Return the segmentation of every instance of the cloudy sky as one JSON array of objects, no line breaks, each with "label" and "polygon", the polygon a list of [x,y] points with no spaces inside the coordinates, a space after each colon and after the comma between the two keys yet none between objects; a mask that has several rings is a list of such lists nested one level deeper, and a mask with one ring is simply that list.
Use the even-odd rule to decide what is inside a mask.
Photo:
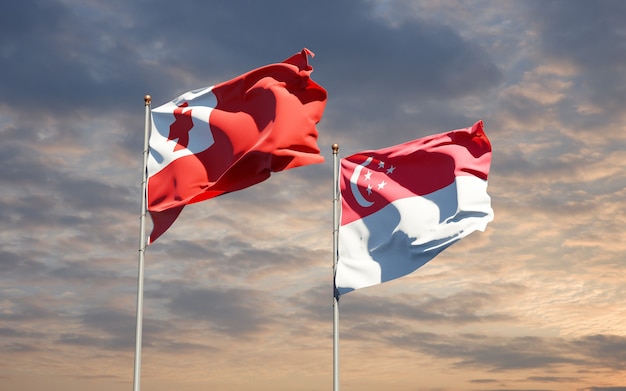
[{"label": "cloudy sky", "polygon": [[322,391],[332,389],[332,143],[339,143],[341,156],[468,126],[481,119],[494,147],[489,189],[496,218],[483,233],[477,231],[410,276],[347,294],[341,299],[340,341],[341,389],[346,391],[525,390],[626,391],[626,233],[626,169],[626,1],[465,1],[443,0],[267,1],[219,1],[25,0],[4,3],[0,19],[0,381],[3,390],[132,390],[145,93],[159,106],[188,90],[215,84],[257,67],[280,61],[306,47],[315,53],[313,79],[327,89],[329,98],[319,129],[319,145],[327,162],[278,173],[260,185],[185,208],[175,225],[146,252],[142,390]]}]

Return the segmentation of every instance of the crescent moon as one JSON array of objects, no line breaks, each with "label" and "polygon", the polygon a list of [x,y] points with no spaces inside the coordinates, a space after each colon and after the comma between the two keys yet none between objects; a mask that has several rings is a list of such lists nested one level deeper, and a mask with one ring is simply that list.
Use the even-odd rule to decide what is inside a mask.
[{"label": "crescent moon", "polygon": [[350,188],[354,197],[358,204],[362,207],[370,207],[375,203],[365,199],[358,189],[357,182],[361,172],[363,168],[369,164],[373,159],[373,157],[369,157],[366,161],[356,167],[350,179]]}]

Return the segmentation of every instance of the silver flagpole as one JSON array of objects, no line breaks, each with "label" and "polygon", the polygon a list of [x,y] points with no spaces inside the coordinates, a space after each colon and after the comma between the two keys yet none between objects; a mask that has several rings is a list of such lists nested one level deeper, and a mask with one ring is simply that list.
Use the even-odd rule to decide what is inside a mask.
[{"label": "silver flagpole", "polygon": [[136,321],[136,340],[134,370],[134,378],[133,391],[140,391],[140,377],[141,359],[142,337],[143,288],[144,282],[144,258],[146,246],[145,225],[147,206],[146,198],[147,176],[147,165],[149,150],[149,137],[151,129],[151,120],[150,116],[151,106],[151,98],[149,94],[144,97],[145,105],[145,124],[144,141],[143,158],[142,181],[141,198],[140,231],[138,271],[137,298]]},{"label": "silver flagpole", "polygon": [[338,210],[339,206],[338,200],[339,198],[339,186],[338,181],[339,163],[338,152],[339,148],[338,144],[332,144],[333,156],[333,229],[333,391],[339,391],[339,301],[339,296],[335,284],[334,278],[336,273],[338,258],[338,237],[339,221],[338,223],[339,214]]}]

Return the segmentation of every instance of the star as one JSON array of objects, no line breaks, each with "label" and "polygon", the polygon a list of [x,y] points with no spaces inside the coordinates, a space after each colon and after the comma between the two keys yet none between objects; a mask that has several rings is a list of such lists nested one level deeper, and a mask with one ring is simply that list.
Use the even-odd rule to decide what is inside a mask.
[{"label": "star", "polygon": [[370,183],[367,188],[367,192],[369,196],[370,195],[372,194],[372,187]]},{"label": "star", "polygon": [[366,181],[369,181],[371,178],[372,173],[369,169],[367,173],[367,175],[366,173],[364,177]]},{"label": "star", "polygon": [[378,190],[382,190],[387,183],[383,180],[379,185],[378,183]]},{"label": "star", "polygon": [[380,168],[384,168],[385,164],[383,161],[379,161],[378,166]]},{"label": "star", "polygon": [[391,167],[387,169],[386,173],[389,174],[393,173],[396,168],[396,167],[392,165]]}]

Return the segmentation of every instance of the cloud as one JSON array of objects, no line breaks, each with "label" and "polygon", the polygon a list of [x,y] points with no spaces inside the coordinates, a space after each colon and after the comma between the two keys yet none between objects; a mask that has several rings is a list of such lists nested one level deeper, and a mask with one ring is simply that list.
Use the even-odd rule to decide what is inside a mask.
[{"label": "cloud", "polygon": [[471,235],[411,276],[341,297],[342,380],[348,388],[412,390],[418,378],[423,389],[577,389],[616,391],[624,388],[623,282],[624,224],[624,27],[625,6],[618,2],[529,1],[525,2],[396,1],[318,2],[150,2],[71,0],[56,1],[30,0],[6,3],[0,16],[0,139],[0,340],[2,380],[20,389],[111,389],[130,382],[134,339],[144,95],[150,93],[156,106],[186,91],[224,81],[253,68],[282,60],[305,47],[315,51],[313,79],[330,92],[319,140],[326,163],[282,172],[255,187],[187,207],[169,232],[145,252],[144,380],[150,388],[285,390],[300,386],[319,389],[329,381],[332,343],[332,143],[340,143],[340,156],[462,127],[483,118],[494,149],[489,188],[496,216],[486,232]]},{"label": "cloud", "polygon": [[[443,335],[435,333],[413,332],[401,337],[397,335],[386,338],[387,342],[401,348],[423,352],[436,357],[452,360],[457,367],[484,368],[488,371],[496,372],[537,368],[557,368],[566,365],[571,365],[585,369],[604,368],[608,365],[615,370],[623,370],[626,364],[626,360],[618,349],[624,342],[624,338],[619,336],[603,335],[587,336],[575,339],[545,338],[524,336],[512,338],[474,334]],[[529,380],[538,381],[537,377]],[[540,380],[546,383],[546,378]],[[548,379],[551,383],[555,379]]]},{"label": "cloud", "polygon": [[[623,3],[606,1],[595,4],[580,2],[553,1],[547,4],[534,1],[523,3],[529,15],[533,15],[532,23],[539,31],[541,35],[540,48],[545,59],[564,66],[573,66],[578,72],[577,78],[581,88],[576,89],[572,96],[584,104],[591,104],[595,107],[596,115],[615,119],[621,117],[621,108],[617,102],[625,93],[623,72],[618,72],[626,58],[626,51],[623,46],[625,35],[621,20],[626,13],[626,8]],[[576,123],[564,117],[563,121],[574,127]],[[575,116],[578,120],[581,116]]]},{"label": "cloud", "polygon": [[251,290],[235,289],[222,290],[199,288],[195,289],[181,289],[172,296],[168,303],[168,308],[172,313],[190,320],[200,320],[206,322],[215,330],[233,336],[247,336],[255,334],[272,323],[269,317],[263,313],[262,307],[267,307],[268,303],[264,300],[260,292]]}]

